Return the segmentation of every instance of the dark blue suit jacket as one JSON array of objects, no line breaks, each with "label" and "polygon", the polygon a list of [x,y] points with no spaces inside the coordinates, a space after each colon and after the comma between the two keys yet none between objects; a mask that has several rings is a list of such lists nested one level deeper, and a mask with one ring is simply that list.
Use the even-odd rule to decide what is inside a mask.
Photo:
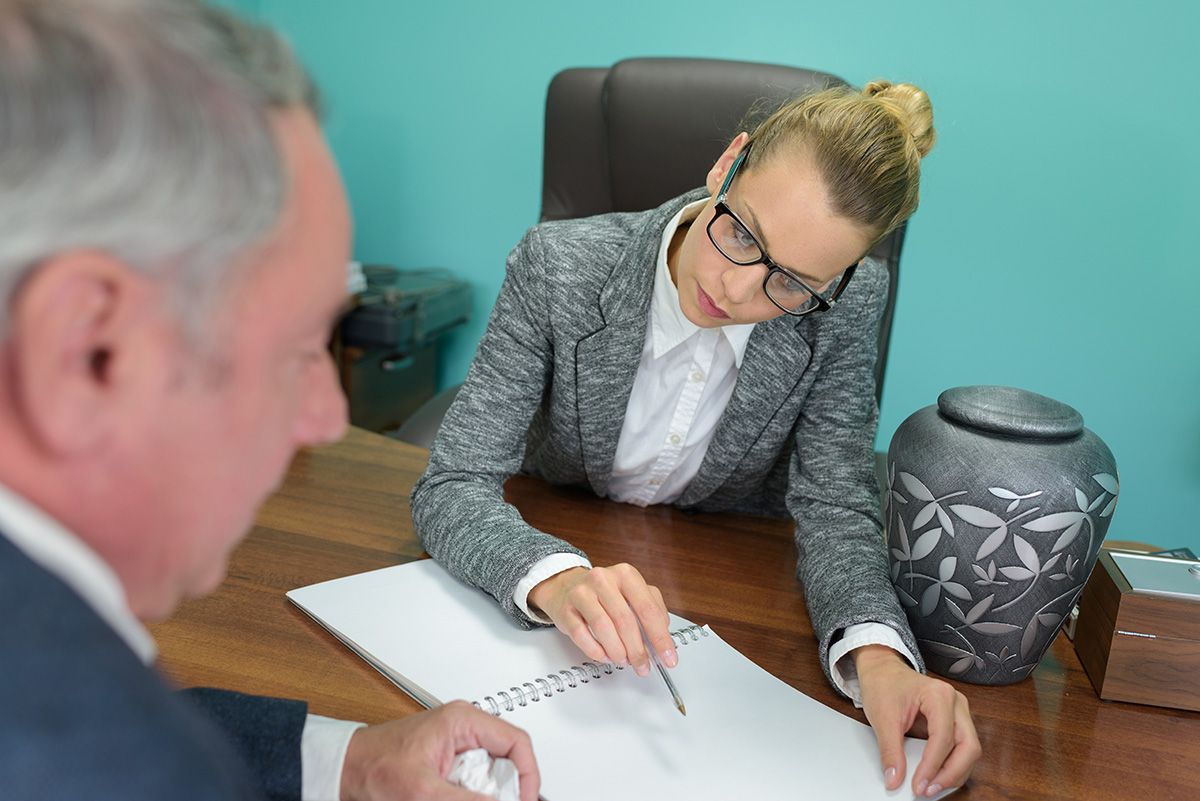
[{"label": "dark blue suit jacket", "polygon": [[175,692],[157,672],[143,664],[118,635],[71,589],[25,556],[6,538],[0,535],[0,798],[15,801],[26,799],[107,801],[243,799],[300,799],[300,741],[306,714],[305,704],[214,690]]}]

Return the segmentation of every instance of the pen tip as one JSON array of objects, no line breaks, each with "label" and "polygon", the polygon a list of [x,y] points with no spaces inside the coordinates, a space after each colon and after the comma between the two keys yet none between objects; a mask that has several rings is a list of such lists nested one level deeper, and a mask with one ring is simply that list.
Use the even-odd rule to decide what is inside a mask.
[{"label": "pen tip", "polygon": [[682,702],[677,705],[678,709],[683,716],[687,715],[686,709]]}]

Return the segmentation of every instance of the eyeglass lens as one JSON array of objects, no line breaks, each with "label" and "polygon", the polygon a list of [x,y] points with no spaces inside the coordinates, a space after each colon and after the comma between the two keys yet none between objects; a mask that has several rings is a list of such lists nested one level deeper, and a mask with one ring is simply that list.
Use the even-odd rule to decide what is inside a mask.
[{"label": "eyeglass lens", "polygon": [[[726,213],[713,220],[710,230],[712,240],[723,255],[731,261],[740,265],[758,264],[765,256],[753,235],[731,215]],[[800,313],[809,311],[819,306],[819,302],[805,286],[781,270],[771,270],[766,282],[765,290],[772,301],[789,311]]]}]

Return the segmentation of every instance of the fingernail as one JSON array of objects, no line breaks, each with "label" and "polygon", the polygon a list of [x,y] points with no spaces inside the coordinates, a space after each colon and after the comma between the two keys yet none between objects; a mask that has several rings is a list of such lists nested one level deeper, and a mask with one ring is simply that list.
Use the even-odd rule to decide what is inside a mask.
[{"label": "fingernail", "polygon": [[918,782],[917,789],[917,795],[925,795],[928,784],[928,780],[923,779]]},{"label": "fingernail", "polygon": [[664,664],[672,668],[676,667],[678,663],[678,658],[675,649],[671,648],[663,652],[662,656]]},{"label": "fingernail", "polygon": [[639,677],[645,677],[649,675],[650,671],[648,665],[644,664],[640,664],[635,667],[635,671]]},{"label": "fingernail", "polygon": [[928,786],[926,793],[927,797],[933,797],[940,793],[943,789],[940,784],[935,783]]},{"label": "fingernail", "polygon": [[893,766],[889,766],[884,772],[885,784],[890,785],[896,777],[897,773],[897,768]]}]

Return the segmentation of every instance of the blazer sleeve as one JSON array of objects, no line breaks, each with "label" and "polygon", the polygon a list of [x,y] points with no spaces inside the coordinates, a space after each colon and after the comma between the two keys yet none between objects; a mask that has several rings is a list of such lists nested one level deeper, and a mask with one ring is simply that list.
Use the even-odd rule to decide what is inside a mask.
[{"label": "blazer sleeve", "polygon": [[271,801],[300,801],[302,780],[301,759],[301,740],[307,716],[307,706],[304,702],[248,695],[231,691],[208,688],[191,688],[179,692],[215,724],[225,735],[258,786],[263,796]]},{"label": "blazer sleeve", "polygon": [[485,332],[461,390],[447,412],[431,450],[427,469],[412,491],[411,508],[415,529],[427,551],[458,578],[491,594],[511,617],[527,629],[533,625],[511,599],[517,583],[538,560],[555,553],[584,554],[569,543],[529,526],[503,496],[503,483],[522,468],[529,426],[547,388],[553,366],[554,350],[547,266],[537,227],[530,230],[508,257],[506,275]]},{"label": "blazer sleeve", "polygon": [[833,638],[850,625],[874,620],[895,629],[924,670],[917,644],[890,581],[881,518],[880,496],[874,472],[873,444],[878,422],[874,372],[877,349],[877,333],[887,296],[887,277],[885,271],[864,293],[857,316],[834,342],[835,352],[822,366],[798,419],[788,479],[787,506],[796,523],[795,535],[798,551],[797,575],[802,583],[812,624],[819,643],[821,663],[829,678],[828,651]]}]

